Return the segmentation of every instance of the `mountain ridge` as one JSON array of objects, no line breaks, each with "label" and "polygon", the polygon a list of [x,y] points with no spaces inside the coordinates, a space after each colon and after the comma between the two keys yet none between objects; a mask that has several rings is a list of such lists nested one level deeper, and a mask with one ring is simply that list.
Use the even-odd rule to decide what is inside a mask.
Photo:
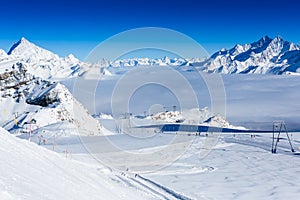
[{"label": "mountain ridge", "polygon": [[[106,70],[109,68],[128,67],[134,67],[144,65],[173,66],[180,67],[194,67],[198,70],[210,73],[235,74],[248,74],[252,73],[259,74],[273,74],[278,75],[285,74],[289,75],[294,74],[300,75],[300,45],[285,40],[280,36],[272,38],[267,35],[251,43],[241,44],[237,44],[229,50],[222,49],[214,53],[208,58],[171,58],[167,57],[154,59],[146,58],[139,58],[121,59],[113,61],[104,60],[95,64],[86,63],[81,61],[71,54],[63,58],[52,52],[36,45],[32,43],[23,37],[11,47],[8,53],[0,49],[0,66],[5,60],[5,64],[9,61],[13,62],[15,60],[28,64],[28,71],[44,79],[59,78],[69,78],[83,76],[89,68],[96,67],[99,74],[108,75],[112,75],[111,71]],[[13,63],[9,66],[10,68]]]},{"label": "mountain ridge", "polygon": [[264,36],[259,40],[250,44],[236,45],[232,48],[228,50],[221,50],[215,53],[207,60],[203,64],[202,70],[209,73],[221,73],[226,74],[243,73],[274,74],[283,74],[298,73],[300,72],[300,68],[296,67],[289,67],[299,61],[299,60],[296,58],[300,56],[300,46],[295,44],[291,42],[286,41],[280,36],[278,36],[273,39],[268,36]]}]

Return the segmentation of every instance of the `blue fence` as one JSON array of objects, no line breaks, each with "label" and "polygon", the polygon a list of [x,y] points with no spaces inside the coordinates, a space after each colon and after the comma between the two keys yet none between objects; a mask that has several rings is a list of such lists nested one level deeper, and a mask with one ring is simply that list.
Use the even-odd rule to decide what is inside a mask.
[{"label": "blue fence", "polygon": [[161,130],[161,132],[206,132],[214,132],[233,133],[273,133],[273,131],[259,130],[246,130],[240,129],[224,128],[209,126],[198,125],[178,124],[159,124],[161,125],[157,125],[139,126],[135,128],[157,128]]}]

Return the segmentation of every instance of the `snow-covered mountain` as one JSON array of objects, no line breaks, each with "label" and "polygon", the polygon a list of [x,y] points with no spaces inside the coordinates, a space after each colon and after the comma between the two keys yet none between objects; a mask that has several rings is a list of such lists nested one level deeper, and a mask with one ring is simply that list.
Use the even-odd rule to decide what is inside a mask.
[{"label": "snow-covered mountain", "polygon": [[[117,60],[115,61],[108,61],[104,60],[96,64],[92,64],[80,61],[71,54],[68,56],[63,58],[52,52],[38,46],[32,43],[25,38],[21,38],[20,40],[13,45],[7,53],[4,50],[0,49],[0,59],[1,73],[7,69],[9,70],[13,64],[20,63],[26,64],[28,73],[34,74],[34,76],[39,77],[43,79],[52,79],[69,78],[81,76],[85,76],[87,73],[87,71],[93,69],[91,73],[97,73],[97,75],[103,74],[101,75],[111,76],[112,74],[106,69],[109,67],[119,68],[120,67],[133,67],[142,65],[179,66],[191,66],[191,61],[195,61],[195,59],[192,60],[180,58],[175,58],[173,59],[166,57],[160,59],[138,58]],[[200,59],[196,59],[197,61]]]},{"label": "snow-covered mountain", "polygon": [[30,129],[32,130],[39,129],[55,124],[64,124],[73,129],[73,131],[69,134],[96,135],[103,134],[103,129],[99,122],[91,116],[88,112],[73,96],[63,84],[47,81],[28,73],[25,65],[21,63],[18,63],[13,65],[12,69],[0,75],[0,100],[1,104],[0,108],[3,113],[0,122],[2,126],[14,133],[25,132]]},{"label": "snow-covered mountain", "polygon": [[[192,62],[199,61],[199,59],[191,59],[185,58],[187,59],[179,58],[173,58],[166,57],[162,58],[155,59],[145,58],[141,58],[123,59],[114,61],[109,63],[109,66],[112,67],[127,67],[146,66],[154,66],[152,65],[159,66],[191,66],[192,64]],[[200,59],[200,61],[204,61],[202,60]]]},{"label": "snow-covered mountain", "polygon": [[211,113],[207,107],[201,109],[193,108],[195,109],[186,110],[181,112],[177,111],[170,111],[160,112],[153,115],[146,117],[149,119],[158,121],[162,122],[173,123],[180,123],[197,125],[201,124],[202,125],[212,126],[219,127],[228,128],[245,129],[244,127],[240,127],[231,125],[224,117],[218,114],[215,114]]},{"label": "snow-covered mountain", "polygon": [[17,62],[26,64],[28,72],[36,76],[44,79],[55,78],[67,78],[79,76],[83,74],[85,70],[82,69],[89,67],[91,65],[80,61],[71,54],[64,58],[62,58],[52,52],[37,46],[26,39],[22,38],[12,46],[7,54],[2,50],[0,50],[0,62],[1,70],[8,69]]},{"label": "snow-covered mountain", "polygon": [[193,66],[202,71],[212,73],[221,73],[228,74],[243,73],[272,74],[300,74],[300,46],[285,40],[279,36],[273,39],[266,36],[256,42],[242,45],[238,44],[229,50],[223,49],[215,53],[209,58],[170,58],[166,57],[157,59],[143,58],[122,59],[114,61],[110,61],[104,60],[96,64],[91,64],[80,61],[71,54],[64,58],[59,57],[58,55],[35,45],[24,38],[22,38],[12,46],[8,53],[0,49],[0,64],[2,72],[17,62],[26,64],[28,72],[44,79],[70,78],[85,75],[89,69],[93,68],[92,73],[98,75],[103,75],[110,76],[115,73],[117,69],[122,68],[150,65],[161,66],[169,66],[182,67],[182,70],[190,70],[184,68]]},{"label": "snow-covered mountain", "polygon": [[25,38],[21,38],[20,40],[13,45],[10,49],[8,53],[8,55],[12,55],[17,58],[21,58],[29,60],[36,60],[43,59],[48,60],[55,59],[59,59],[59,56],[45,49],[39,47],[30,42],[26,39]]},{"label": "snow-covered mountain", "polygon": [[229,50],[223,49],[215,53],[208,59],[195,58],[191,59],[187,58],[171,58],[165,57],[161,59],[138,58],[118,60],[109,63],[109,67],[132,67],[144,65],[174,66],[183,68],[193,66],[202,71],[210,73],[237,74],[250,74],[254,73],[259,74],[278,74],[276,75],[287,74],[300,75],[300,46],[291,42],[285,41],[282,37],[278,36],[273,39],[267,36],[266,36],[254,43],[240,45],[239,43]]},{"label": "snow-covered mountain", "polygon": [[267,36],[265,36],[258,41],[250,44],[239,45],[239,44],[228,50],[224,49],[221,50],[212,55],[210,58],[203,63],[200,63],[204,66],[198,67],[205,72],[216,73],[233,74],[237,73],[246,74],[252,73],[261,74],[295,74],[300,73],[300,46],[290,42],[286,41],[279,36],[273,39]]}]

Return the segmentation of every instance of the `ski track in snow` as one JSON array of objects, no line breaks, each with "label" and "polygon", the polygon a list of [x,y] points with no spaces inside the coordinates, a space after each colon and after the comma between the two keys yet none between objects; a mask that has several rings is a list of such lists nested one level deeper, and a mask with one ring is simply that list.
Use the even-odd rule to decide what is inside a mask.
[{"label": "ski track in snow", "polygon": [[171,200],[175,199],[182,200],[191,200],[191,198],[187,197],[172,190],[153,181],[149,179],[145,178],[138,174],[135,174],[134,177],[129,176],[124,173],[120,174],[122,175],[117,175],[118,178],[127,184],[133,187],[136,187],[151,193],[161,199]]}]

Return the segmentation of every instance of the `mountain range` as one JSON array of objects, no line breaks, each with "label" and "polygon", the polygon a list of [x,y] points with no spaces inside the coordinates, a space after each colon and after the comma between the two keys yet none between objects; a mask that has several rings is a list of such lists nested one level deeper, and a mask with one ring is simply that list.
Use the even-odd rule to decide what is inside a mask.
[{"label": "mountain range", "polygon": [[208,59],[202,64],[201,69],[206,72],[214,73],[233,74],[239,73],[240,74],[247,74],[251,73],[260,74],[295,74],[300,73],[300,46],[290,42],[286,41],[279,36],[273,39],[267,36],[265,36],[258,41],[250,44],[239,45],[239,44],[228,50],[223,49],[215,53]]},{"label": "mountain range", "polygon": [[115,68],[126,67],[133,67],[143,65],[151,65],[185,67],[190,66],[202,71],[210,73],[235,74],[271,74],[280,75],[284,74],[291,75],[296,75],[300,74],[300,46],[291,42],[285,41],[282,37],[278,36],[273,39],[266,36],[255,42],[248,44],[238,44],[229,50],[223,49],[213,54],[208,58],[170,58],[166,57],[157,59],[139,58],[126,59],[111,61],[104,61],[94,64],[81,61],[71,54],[63,58],[30,42],[26,38],[21,38],[18,42],[13,45],[7,53],[0,48],[0,72],[10,67],[17,62],[25,64],[28,72],[44,79],[55,79],[76,77],[85,75],[88,70],[92,68],[96,69],[96,73],[107,75],[113,74]]}]

